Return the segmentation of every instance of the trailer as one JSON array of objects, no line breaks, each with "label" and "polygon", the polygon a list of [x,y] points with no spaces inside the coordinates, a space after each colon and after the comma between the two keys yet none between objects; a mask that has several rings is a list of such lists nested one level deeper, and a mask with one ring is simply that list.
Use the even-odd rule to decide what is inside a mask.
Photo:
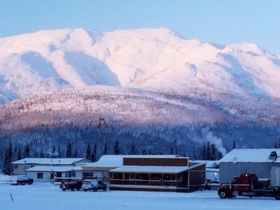
[{"label": "trailer", "polygon": [[220,186],[218,190],[218,194],[220,198],[230,198],[238,196],[250,196],[248,197],[257,196],[273,196],[278,200],[280,200],[280,167],[276,167],[274,165],[271,169],[271,178],[259,179],[256,174],[244,173],[239,176],[234,176],[231,183],[222,183]]}]

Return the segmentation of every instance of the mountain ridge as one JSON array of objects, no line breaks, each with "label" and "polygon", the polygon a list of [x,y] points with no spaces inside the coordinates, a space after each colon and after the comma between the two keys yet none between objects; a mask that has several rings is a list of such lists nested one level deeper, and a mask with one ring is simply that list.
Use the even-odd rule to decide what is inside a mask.
[{"label": "mountain ridge", "polygon": [[5,97],[13,93],[15,98],[27,96],[34,93],[39,94],[68,87],[76,87],[96,85],[103,85],[129,87],[152,90],[159,89],[182,89],[195,88],[205,90],[211,90],[234,91],[244,95],[245,92],[270,95],[274,97],[278,97],[280,73],[279,67],[280,61],[279,57],[263,50],[254,44],[243,43],[220,47],[207,43],[203,43],[197,40],[186,40],[180,35],[168,29],[154,29],[120,30],[102,33],[90,30],[80,29],[64,29],[60,30],[41,31],[34,33],[0,39],[0,82],[1,101],[11,101]]},{"label": "mountain ridge", "polygon": [[[175,146],[180,148],[180,154],[187,154],[192,157],[199,157],[197,153],[206,142],[212,142],[222,154],[230,150],[234,141],[239,148],[262,147],[271,146],[278,141],[280,134],[279,102],[280,58],[251,43],[244,43],[225,46],[184,39],[181,35],[168,29],[154,29],[122,30],[104,33],[83,29],[70,29],[41,31],[31,34],[0,39],[0,139],[0,148],[4,148],[10,142],[19,142],[36,144],[33,149],[39,154],[38,148],[49,150],[55,145],[70,142],[82,153],[87,143],[97,144],[99,149],[103,147],[105,139],[112,146],[116,140],[125,147],[124,154],[132,141],[141,150],[150,150],[152,154],[169,153],[170,147],[174,150]],[[106,124],[100,129],[97,125],[100,118],[105,118]]]}]

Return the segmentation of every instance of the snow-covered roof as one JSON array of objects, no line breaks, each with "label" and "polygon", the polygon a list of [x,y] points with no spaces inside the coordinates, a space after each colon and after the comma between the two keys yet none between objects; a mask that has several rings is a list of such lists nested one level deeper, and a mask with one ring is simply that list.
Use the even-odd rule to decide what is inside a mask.
[{"label": "snow-covered roof", "polygon": [[109,170],[111,171],[109,172],[119,172],[132,173],[136,172],[141,173],[180,173],[189,170],[193,169],[202,165],[205,165],[205,163],[201,163],[191,166],[124,166]]},{"label": "snow-covered roof", "polygon": [[217,160],[191,160],[188,162],[193,163],[205,163],[207,168],[215,168],[219,163],[219,161]]},{"label": "snow-covered roof", "polygon": [[110,172],[122,172],[131,173],[135,172],[142,173],[180,173],[188,170],[190,168],[186,166],[182,167],[166,166],[124,166],[115,169],[111,169]]},{"label": "snow-covered roof", "polygon": [[85,158],[23,158],[25,159],[18,160],[13,162],[13,164],[31,164],[48,165],[52,165],[50,164],[59,165],[69,165],[74,164],[81,161],[86,160]]},{"label": "snow-covered roof", "polygon": [[123,166],[123,159],[126,158],[174,158],[179,156],[171,155],[103,155],[97,162],[91,163],[86,164],[84,167],[103,167],[112,168],[119,167]]},{"label": "snow-covered roof", "polygon": [[[240,162],[253,162],[257,163],[257,162],[261,163],[266,162],[275,162],[279,163],[280,161],[280,149],[276,149],[275,148],[271,149],[235,149],[230,152],[223,157],[219,162],[219,163],[226,162],[235,162],[233,163]],[[271,152],[272,152],[274,151],[278,154],[277,157],[270,157]]]},{"label": "snow-covered roof", "polygon": [[56,172],[66,172],[74,170],[77,170],[82,167],[76,166],[36,166],[31,168],[30,168],[25,171],[30,172],[53,172],[51,171]]}]

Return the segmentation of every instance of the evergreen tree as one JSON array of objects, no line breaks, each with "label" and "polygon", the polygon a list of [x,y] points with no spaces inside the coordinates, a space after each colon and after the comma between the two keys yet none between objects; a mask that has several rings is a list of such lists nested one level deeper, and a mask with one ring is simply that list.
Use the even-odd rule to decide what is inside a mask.
[{"label": "evergreen tree", "polygon": [[11,157],[9,155],[9,149],[6,149],[5,154],[4,162],[3,167],[3,173],[9,175],[11,174]]},{"label": "evergreen tree", "polygon": [[136,153],[136,149],[132,140],[131,147],[129,154],[131,155],[135,155]]},{"label": "evergreen tree", "polygon": [[89,143],[88,143],[86,151],[86,159],[91,160],[91,148]]},{"label": "evergreen tree", "polygon": [[17,156],[17,160],[23,159],[22,158],[20,145],[19,147]]},{"label": "evergreen tree", "polygon": [[8,151],[8,156],[10,159],[11,160],[12,160],[12,156],[13,154],[12,149],[13,151],[12,147],[12,143],[10,141]]},{"label": "evergreen tree", "polygon": [[216,160],[216,156],[217,150],[214,144],[211,144],[211,160]]},{"label": "evergreen tree", "polygon": [[206,145],[204,141],[203,143],[202,154],[202,159],[204,160],[208,159],[207,158]]},{"label": "evergreen tree", "polygon": [[56,150],[55,145],[54,144],[52,151],[53,156],[54,155]]},{"label": "evergreen tree", "polygon": [[219,160],[222,159],[223,156],[221,152],[218,153],[218,158]]},{"label": "evergreen tree", "polygon": [[39,157],[41,158],[45,158],[45,156],[42,149],[41,150]]},{"label": "evergreen tree", "polygon": [[232,146],[232,149],[235,149],[236,147],[236,143],[234,139]]},{"label": "evergreen tree", "polygon": [[121,154],[121,149],[120,149],[118,140],[116,140],[113,148],[113,152],[116,156],[117,155]]},{"label": "evergreen tree", "polygon": [[91,159],[90,160],[94,162],[98,159],[96,159],[97,151],[97,147],[96,142],[93,149],[93,150],[91,154]]},{"label": "evergreen tree", "polygon": [[171,146],[170,151],[170,155],[173,155],[173,148]]},{"label": "evergreen tree", "polygon": [[67,158],[71,158],[72,156],[72,145],[70,142],[67,144],[66,157]]},{"label": "evergreen tree", "polygon": [[210,142],[207,142],[206,153],[206,160],[211,160],[211,155],[210,146]]},{"label": "evergreen tree", "polygon": [[104,146],[103,151],[103,155],[106,155],[107,153],[107,143],[105,143]]},{"label": "evergreen tree", "polygon": [[26,158],[30,157],[30,151],[29,144],[26,144],[26,146],[24,152],[24,157]]},{"label": "evergreen tree", "polygon": [[173,143],[173,144],[174,149],[172,150],[176,156],[178,153],[177,140],[175,139]]},{"label": "evergreen tree", "polygon": [[38,151],[35,151],[34,156],[35,158],[39,158],[39,156],[37,152]]}]

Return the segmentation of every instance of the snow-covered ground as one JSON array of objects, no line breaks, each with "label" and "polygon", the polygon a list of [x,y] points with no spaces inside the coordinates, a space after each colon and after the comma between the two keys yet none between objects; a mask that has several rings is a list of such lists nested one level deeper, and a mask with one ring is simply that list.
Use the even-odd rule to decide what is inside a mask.
[{"label": "snow-covered ground", "polygon": [[238,210],[248,209],[261,210],[269,208],[270,210],[279,209],[280,201],[275,200],[273,197],[255,197],[251,198],[247,197],[240,197],[229,199],[220,199],[216,191],[199,191],[191,193],[156,192],[122,191],[113,191],[107,190],[106,192],[100,191],[96,192],[68,191],[64,192],[57,186],[50,183],[35,183],[32,185],[16,186],[12,186],[7,183],[6,179],[0,176],[0,209],[10,209],[15,210],[19,209],[38,210],[51,210],[61,209],[74,210],[78,209],[117,210],[123,209],[130,210],[145,210],[149,209],[154,210],[167,210],[174,209],[178,210],[185,209],[200,209],[228,209]]}]

